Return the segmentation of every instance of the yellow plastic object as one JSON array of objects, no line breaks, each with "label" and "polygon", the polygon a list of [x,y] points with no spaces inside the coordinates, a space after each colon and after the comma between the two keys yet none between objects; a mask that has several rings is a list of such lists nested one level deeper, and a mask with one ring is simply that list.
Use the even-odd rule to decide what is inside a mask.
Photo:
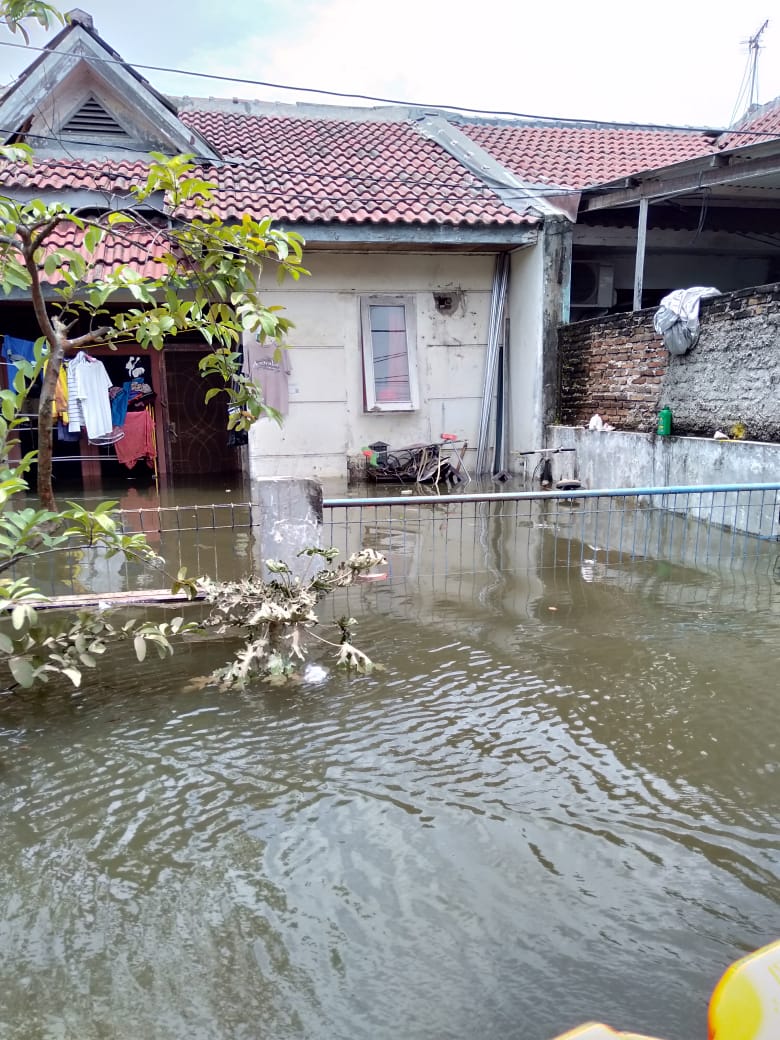
[{"label": "yellow plastic object", "polygon": [[594,1023],[589,1023],[561,1035],[555,1040],[658,1040],[660,1039],[634,1033],[617,1032],[602,1024]]},{"label": "yellow plastic object", "polygon": [[[708,1040],[780,1040],[780,941],[776,941],[739,960],[729,967],[717,985],[710,1000],[708,1015]],[[661,1039],[633,1033],[617,1032],[603,1024],[588,1023],[559,1036],[556,1040],[657,1040]]]},{"label": "yellow plastic object", "polygon": [[708,1016],[709,1040],[778,1040],[780,1036],[780,940],[762,948],[736,962],[727,969],[714,991],[710,1002]]}]

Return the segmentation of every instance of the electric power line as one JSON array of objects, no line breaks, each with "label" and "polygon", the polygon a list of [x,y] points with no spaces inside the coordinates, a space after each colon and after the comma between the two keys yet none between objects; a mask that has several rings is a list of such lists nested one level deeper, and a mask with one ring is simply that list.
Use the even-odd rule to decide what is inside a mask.
[{"label": "electric power line", "polygon": [[[425,103],[351,92],[342,92],[321,88],[284,84],[239,77],[235,77],[164,66],[130,63],[118,58],[106,58],[91,56],[86,61],[118,65],[124,67],[244,85],[263,87],[269,89],[311,94],[425,110],[438,110],[498,118],[517,119],[547,123],[569,123],[608,129],[613,128],[639,130],[702,133],[708,134],[741,133],[749,132],[714,127],[650,123],[637,123],[544,115],[525,113],[509,110],[498,110],[446,103],[440,104]],[[1,46],[44,53],[51,52],[51,48],[34,46],[5,41],[0,41]],[[749,131],[761,136],[778,136],[770,132]]]}]

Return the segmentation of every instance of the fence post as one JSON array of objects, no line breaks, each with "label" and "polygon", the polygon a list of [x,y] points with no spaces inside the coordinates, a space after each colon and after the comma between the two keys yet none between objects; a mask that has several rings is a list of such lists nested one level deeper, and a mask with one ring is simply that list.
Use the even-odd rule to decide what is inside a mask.
[{"label": "fence post", "polygon": [[310,561],[297,555],[307,547],[321,546],[322,524],[322,486],[317,480],[286,477],[256,479],[251,482],[253,541],[254,560],[257,572],[265,578],[270,576],[264,564],[267,559],[281,560],[288,566],[294,576],[302,577],[310,567]]}]

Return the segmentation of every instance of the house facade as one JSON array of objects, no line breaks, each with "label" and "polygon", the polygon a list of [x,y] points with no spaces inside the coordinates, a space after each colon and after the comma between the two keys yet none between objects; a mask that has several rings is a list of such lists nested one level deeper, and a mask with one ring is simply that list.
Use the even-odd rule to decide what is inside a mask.
[{"label": "house facade", "polygon": [[[44,197],[100,211],[125,205],[128,186],[143,176],[148,150],[194,154],[216,188],[214,205],[224,219],[271,216],[281,228],[302,233],[310,276],[289,284],[262,283],[265,303],[283,305],[296,326],[288,340],[283,427],[264,419],[253,427],[246,448],[232,448],[226,438],[224,404],[203,405],[204,384],[195,371],[202,344],[174,340],[146,366],[156,397],[155,422],[159,472],[176,480],[243,469],[250,476],[300,475],[341,482],[364,471],[363,449],[378,442],[396,446],[437,441],[444,432],[468,443],[467,468],[481,455],[490,472],[512,465],[513,453],[539,448],[557,409],[559,324],[625,305],[637,253],[637,212],[604,201],[644,170],[713,159],[714,140],[698,132],[631,128],[607,130],[565,124],[478,120],[406,108],[362,109],[162,96],[100,37],[88,15],[77,10],[64,30],[0,98],[4,141],[25,140],[35,148],[35,165],[5,164],[0,170],[0,192],[18,199]],[[689,264],[691,257],[712,259],[723,234],[699,220],[693,245],[690,227],[659,227],[661,206],[645,225],[646,286],[667,286],[707,268]],[[35,336],[30,303],[18,294],[0,303],[0,335]],[[106,250],[101,263],[153,270],[154,242],[136,240]],[[747,255],[735,253],[733,279],[758,276],[772,263],[768,246],[753,238]],[[682,244],[656,279],[653,258],[673,239]],[[81,466],[94,477],[111,465],[103,455]],[[509,270],[505,287],[496,274]]]},{"label": "house facade", "polygon": [[[407,110],[350,111],[162,97],[99,37],[88,15],[75,11],[68,26],[0,99],[0,125],[10,129],[4,140],[26,141],[35,148],[35,165],[5,164],[1,191],[17,199],[44,197],[99,211],[121,206],[131,183],[143,176],[145,151],[193,152],[217,187],[213,206],[228,221],[247,213],[274,218],[281,227],[304,234],[310,278],[275,289],[270,278],[265,301],[284,305],[297,326],[290,340],[287,415],[282,430],[265,419],[252,430],[244,461],[251,476],[303,473],[325,479],[344,480],[366,444],[379,441],[397,445],[437,439],[447,431],[476,447],[478,416],[495,387],[484,385],[484,357],[496,256],[511,255],[512,276],[507,305],[512,318],[512,341],[506,344],[507,364],[516,368],[511,412],[519,416],[512,444],[539,438],[543,422],[538,399],[545,332],[550,337],[561,311],[545,319],[542,285],[548,241],[544,218],[569,222],[566,215],[535,194],[489,185],[437,139],[440,120]],[[226,471],[242,465],[242,452],[227,453],[224,412],[202,405],[199,389],[206,390],[194,372],[200,345],[175,340],[152,362],[160,472],[176,478]],[[11,337],[35,336],[30,305],[18,294],[0,305],[0,332]],[[152,244],[139,241],[115,247],[105,264],[123,263],[143,273],[154,260]]]}]

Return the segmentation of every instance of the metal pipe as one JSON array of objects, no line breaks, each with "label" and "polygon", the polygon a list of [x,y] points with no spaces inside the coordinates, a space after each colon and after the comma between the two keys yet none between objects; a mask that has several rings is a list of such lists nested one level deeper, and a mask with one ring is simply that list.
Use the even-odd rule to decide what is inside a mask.
[{"label": "metal pipe", "polygon": [[424,504],[437,505],[471,502],[489,502],[601,498],[654,497],[666,495],[772,491],[780,492],[780,483],[762,483],[758,484],[724,484],[692,486],[643,487],[616,489],[576,489],[564,491],[497,492],[409,496],[385,496],[377,498],[333,498],[323,499],[323,508],[341,508],[359,505],[377,507],[396,505]]},{"label": "metal pipe", "polygon": [[482,403],[478,436],[476,464],[476,474],[486,473],[488,469],[487,457],[489,433],[489,422],[496,382],[498,351],[501,335],[501,326],[505,305],[509,274],[509,257],[507,253],[502,253],[497,256],[491,291],[491,303],[489,316]]}]

